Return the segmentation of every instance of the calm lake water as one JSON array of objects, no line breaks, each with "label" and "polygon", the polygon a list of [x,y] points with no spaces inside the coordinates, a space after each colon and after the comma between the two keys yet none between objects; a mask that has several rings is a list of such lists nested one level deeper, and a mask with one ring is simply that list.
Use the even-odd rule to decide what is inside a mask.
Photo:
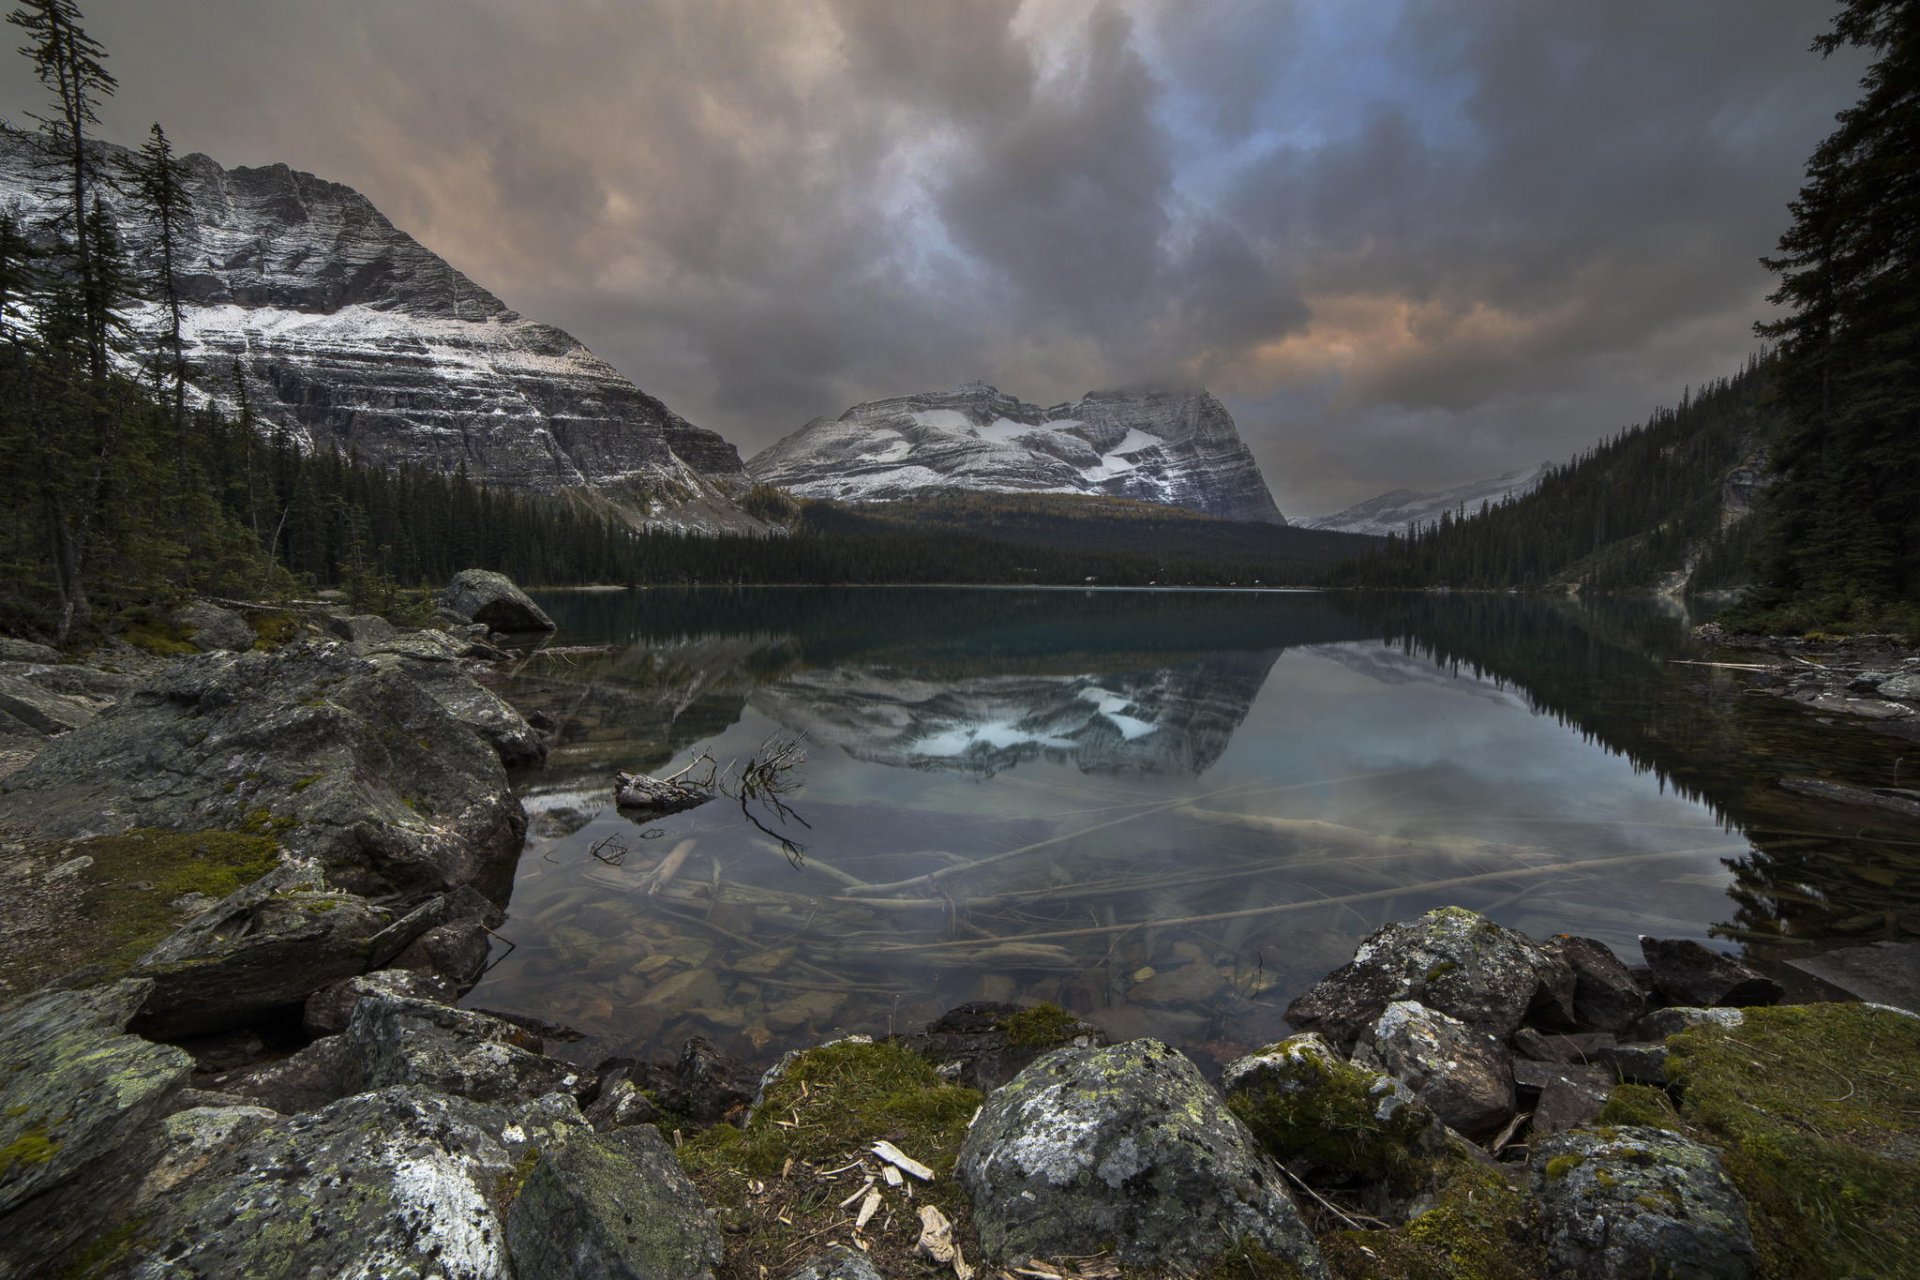
[{"label": "calm lake water", "polygon": [[[562,629],[551,646],[611,646],[605,652],[530,656],[501,692],[562,724],[549,766],[519,780],[532,826],[494,966],[466,1004],[538,1015],[586,1033],[556,1050],[587,1062],[616,1052],[666,1057],[700,1033],[755,1062],[838,1033],[911,1030],[964,1000],[1054,1001],[1122,1038],[1154,1034],[1212,1065],[1286,1033],[1282,1009],[1378,926],[1454,902],[1536,935],[1577,931],[1637,959],[1638,933],[1694,938],[1764,960],[1915,930],[1920,834],[1779,791],[1782,773],[1887,786],[1915,744],[1825,723],[1805,709],[1750,692],[1732,673],[1671,663],[1688,652],[1684,622],[1645,604],[1596,608],[1514,597],[1348,597],[1310,593],[768,588],[543,596]],[[722,766],[751,759],[784,734],[804,736],[788,820],[724,799],[650,823],[628,820],[611,803],[615,770],[667,773],[704,754]]]}]

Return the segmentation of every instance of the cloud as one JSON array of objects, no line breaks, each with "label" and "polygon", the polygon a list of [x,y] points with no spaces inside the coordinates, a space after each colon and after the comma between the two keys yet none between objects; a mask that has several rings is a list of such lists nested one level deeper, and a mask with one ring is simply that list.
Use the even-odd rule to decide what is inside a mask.
[{"label": "cloud", "polygon": [[[107,45],[122,91],[103,114],[109,136],[134,141],[158,117],[181,144],[233,165],[283,161],[359,188],[403,227],[520,310],[567,328],[655,394],[752,452],[812,417],[863,399],[984,377],[1037,401],[1153,378],[1204,381],[1226,395],[1286,511],[1322,511],[1392,486],[1435,487],[1570,452],[1738,362],[1769,282],[1755,261],[1777,237],[1807,153],[1852,96],[1859,66],[1805,52],[1821,16],[1795,0],[1712,0],[1673,6],[1424,0],[1341,7],[1238,0],[1198,8],[1165,0],[558,0],[535,7],[499,0],[200,1],[189,7],[88,0],[89,29]],[[40,100],[23,62],[0,66],[0,109],[15,118]]]}]

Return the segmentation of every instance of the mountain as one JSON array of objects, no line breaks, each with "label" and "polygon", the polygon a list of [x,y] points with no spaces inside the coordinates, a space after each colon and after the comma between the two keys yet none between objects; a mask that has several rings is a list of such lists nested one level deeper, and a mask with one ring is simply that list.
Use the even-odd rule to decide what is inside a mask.
[{"label": "mountain", "polygon": [[[290,431],[302,449],[334,448],[386,466],[408,463],[525,491],[579,494],[639,525],[709,530],[760,528],[728,496],[746,481],[737,451],[719,435],[688,423],[560,329],[521,316],[395,226],[358,191],[281,165],[227,169],[199,154],[184,157],[193,208],[177,255],[187,353],[198,398],[234,408],[236,369],[262,427]],[[0,133],[0,207],[30,230],[58,208],[62,194],[40,171],[32,139]],[[134,263],[150,261],[148,228],[129,203],[103,183],[100,189]],[[156,326],[161,308],[150,303],[129,313],[135,328]],[[131,152],[103,143],[98,152],[108,168]]]},{"label": "mountain", "polygon": [[949,392],[919,394],[860,404],[835,419],[817,418],[748,461],[751,478],[804,497],[876,502],[957,490],[1104,495],[1143,500],[1232,520],[1286,524],[1225,406],[1206,391],[1105,391],[1089,393],[1076,402],[1043,409],[979,382]]},{"label": "mountain", "polygon": [[1410,523],[1424,526],[1436,523],[1442,512],[1476,514],[1483,504],[1497,505],[1510,496],[1523,496],[1537,487],[1550,465],[1545,463],[1433,493],[1398,488],[1331,514],[1294,522],[1306,528],[1383,536],[1389,533],[1405,534]]}]

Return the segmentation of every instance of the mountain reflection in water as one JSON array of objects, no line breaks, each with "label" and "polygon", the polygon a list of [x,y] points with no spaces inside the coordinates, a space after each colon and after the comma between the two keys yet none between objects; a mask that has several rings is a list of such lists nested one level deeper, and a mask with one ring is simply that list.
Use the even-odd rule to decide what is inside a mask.
[{"label": "mountain reflection in water", "polygon": [[[567,1023],[587,1033],[576,1055],[669,1054],[698,1033],[755,1060],[835,1033],[908,1029],[967,999],[1053,1000],[1121,1037],[1153,1034],[1214,1061],[1285,1034],[1283,1006],[1382,923],[1455,901],[1537,935],[1570,931],[1603,938],[1630,956],[1638,932],[1746,942],[1759,952],[1911,930],[1915,832],[1870,829],[1773,788],[1777,773],[1823,770],[1846,780],[1880,782],[1903,744],[1826,730],[1798,708],[1744,695],[1726,674],[1668,664],[1686,645],[1681,623],[1647,608],[1582,609],[1541,600],[1256,593],[774,588],[555,595],[542,601],[563,625],[555,645],[611,648],[529,658],[502,689],[520,707],[547,711],[562,726],[548,767],[520,779],[532,826],[503,933],[515,943],[470,1000]],[[781,731],[805,734],[810,753],[796,797],[809,856],[795,868],[725,800],[651,824],[632,823],[610,807],[615,769],[658,771],[701,751],[738,761]]]}]

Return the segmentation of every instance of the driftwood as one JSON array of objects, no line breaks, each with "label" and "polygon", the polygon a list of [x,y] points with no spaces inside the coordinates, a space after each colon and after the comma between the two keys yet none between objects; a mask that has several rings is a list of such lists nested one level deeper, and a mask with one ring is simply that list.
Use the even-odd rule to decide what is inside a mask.
[{"label": "driftwood", "polygon": [[[712,799],[716,791],[717,767],[711,756],[704,753],[675,773],[661,778],[623,772],[616,774],[615,804],[621,809],[639,811],[658,816],[680,812],[697,807]],[[705,764],[705,775],[694,772]]]}]

